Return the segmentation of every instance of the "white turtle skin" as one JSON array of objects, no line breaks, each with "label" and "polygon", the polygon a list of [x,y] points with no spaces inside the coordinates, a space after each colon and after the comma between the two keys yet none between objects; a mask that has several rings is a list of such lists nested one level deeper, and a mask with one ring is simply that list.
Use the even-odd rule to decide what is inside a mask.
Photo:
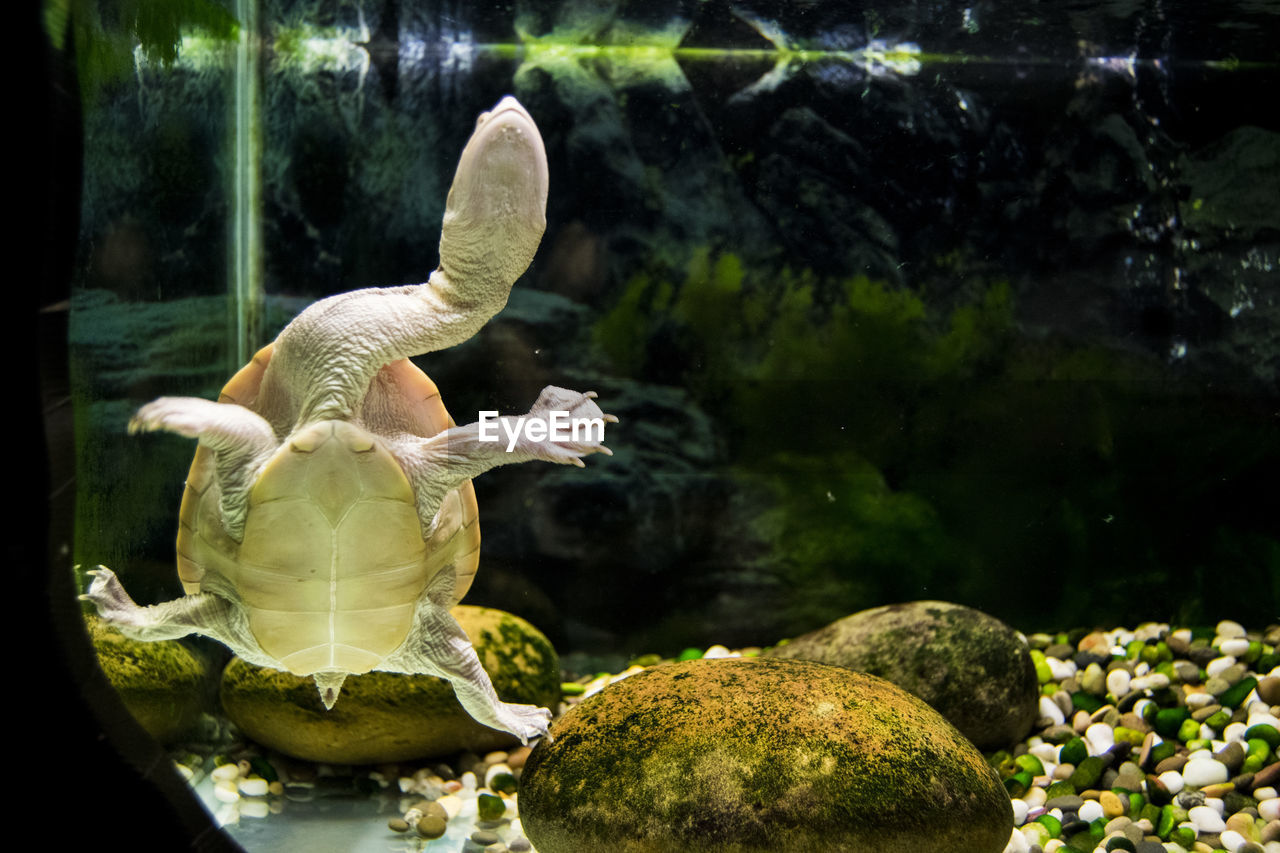
[{"label": "white turtle skin", "polygon": [[[464,632],[447,612],[468,589],[478,561],[479,535],[471,478],[498,465],[535,460],[582,466],[582,455],[611,452],[595,436],[580,442],[520,439],[509,453],[504,442],[480,441],[478,424],[455,427],[430,380],[406,359],[466,340],[505,305],[511,286],[531,261],[546,225],[547,169],[542,140],[533,119],[511,96],[480,118],[459,162],[441,226],[440,266],[424,284],[361,290],[324,299],[307,308],[228,383],[218,403],[194,398],[160,398],[138,410],[129,431],[165,430],[199,440],[180,514],[177,567],[187,595],[175,601],[139,608],[105,566],[95,570],[87,595],[104,619],[138,640],[161,640],[197,633],[219,639],[248,662],[314,677],[325,707],[333,707],[346,675],[376,670],[433,675],[449,679],[460,702],[477,721],[528,740],[547,731],[548,710],[500,702]],[[552,411],[617,423],[587,395],[549,385],[524,418],[549,422]]]}]

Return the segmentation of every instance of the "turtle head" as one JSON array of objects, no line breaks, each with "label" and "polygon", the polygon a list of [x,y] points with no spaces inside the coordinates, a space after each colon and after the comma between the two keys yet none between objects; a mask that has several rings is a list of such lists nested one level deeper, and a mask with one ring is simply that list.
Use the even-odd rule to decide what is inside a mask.
[{"label": "turtle head", "polygon": [[347,673],[342,671],[323,671],[314,673],[313,677],[320,694],[321,700],[327,710],[331,710],[336,702]]},{"label": "turtle head", "polygon": [[506,95],[493,109],[478,116],[475,131],[462,152],[446,204],[440,243],[441,268],[454,287],[474,293],[498,287],[509,288],[530,264],[545,230],[548,187],[548,168],[543,140],[531,116],[515,98]]}]

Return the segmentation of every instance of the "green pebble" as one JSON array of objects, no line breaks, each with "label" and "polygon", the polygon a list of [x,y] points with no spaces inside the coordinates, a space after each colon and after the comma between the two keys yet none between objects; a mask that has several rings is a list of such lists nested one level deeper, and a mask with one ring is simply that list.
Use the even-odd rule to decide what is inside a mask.
[{"label": "green pebble", "polygon": [[1273,749],[1280,748],[1280,732],[1274,726],[1265,723],[1261,723],[1250,727],[1245,731],[1244,736],[1246,740],[1261,739]]},{"label": "green pebble", "polygon": [[1034,776],[1043,775],[1045,771],[1042,762],[1035,756],[1029,753],[1026,753],[1015,758],[1014,763],[1022,770],[1029,772]]},{"label": "green pebble", "polygon": [[1144,645],[1140,651],[1139,656],[1140,660],[1152,666],[1159,662],[1160,654],[1158,646],[1150,645]]},{"label": "green pebble", "polygon": [[1194,738],[1185,742],[1188,751],[1194,751],[1202,749],[1211,750],[1212,748],[1212,742],[1210,739],[1202,738]]},{"label": "green pebble", "polygon": [[1232,714],[1224,709],[1214,713],[1204,722],[1217,733],[1221,733],[1223,729],[1232,719]]},{"label": "green pebble", "polygon": [[1258,660],[1261,656],[1263,651],[1262,643],[1258,641],[1251,641],[1248,649],[1243,656],[1242,660],[1247,663],[1251,664]]},{"label": "green pebble", "polygon": [[1113,837],[1106,842],[1105,851],[1112,851],[1121,850],[1128,851],[1135,851],[1135,845],[1126,837],[1121,835]]},{"label": "green pebble", "polygon": [[510,773],[498,773],[493,776],[489,783],[489,787],[494,791],[502,793],[515,793],[518,789],[518,783],[514,775]]},{"label": "green pebble", "polygon": [[1052,673],[1047,663],[1046,658],[1043,652],[1037,649],[1031,649],[1029,652],[1034,666],[1038,681],[1042,685],[1052,681]]},{"label": "green pebble", "polygon": [[1076,853],[1091,853],[1096,848],[1096,844],[1092,838],[1090,832],[1081,831],[1077,833],[1067,840],[1065,849],[1073,851]]},{"label": "green pebble", "polygon": [[252,771],[270,783],[280,780],[274,768],[266,758],[259,756],[253,756],[249,760]]},{"label": "green pebble", "polygon": [[1095,787],[1104,769],[1103,760],[1098,756],[1089,756],[1079,762],[1068,780],[1077,793],[1090,788]]},{"label": "green pebble", "polygon": [[1266,763],[1265,758],[1261,758],[1255,755],[1248,755],[1242,764],[1241,773],[1258,773]]},{"label": "green pebble", "polygon": [[1071,695],[1073,706],[1078,710],[1083,710],[1088,713],[1092,714],[1104,705],[1104,700],[1089,693],[1084,691],[1077,691]]},{"label": "green pebble", "polygon": [[1145,641],[1139,640],[1131,640],[1125,647],[1125,659],[1137,659],[1146,645]]},{"label": "green pebble", "polygon": [[680,652],[676,659],[678,661],[684,661],[701,659],[703,656],[703,651],[700,649],[689,647]]},{"label": "green pebble", "polygon": [[1155,728],[1158,734],[1167,739],[1177,737],[1180,725],[1188,718],[1188,710],[1184,707],[1169,708],[1161,709],[1156,713]]},{"label": "green pebble", "polygon": [[1060,751],[1059,757],[1060,763],[1068,763],[1076,766],[1088,756],[1087,747],[1082,737],[1074,737],[1063,746]]},{"label": "green pebble", "polygon": [[1250,676],[1241,680],[1224,692],[1219,698],[1219,702],[1225,707],[1234,709],[1238,707],[1248,695],[1257,686],[1257,678]]},{"label": "green pebble", "polygon": [[1116,742],[1124,741],[1140,748],[1145,738],[1144,733],[1124,726],[1117,726],[1114,730],[1114,737]]},{"label": "green pebble", "polygon": [[1023,834],[1027,836],[1028,842],[1042,847],[1053,837],[1050,833],[1049,828],[1039,819],[1023,825]]},{"label": "green pebble", "polygon": [[562,695],[569,696],[582,695],[585,691],[586,687],[585,685],[572,682],[562,682],[561,687]]},{"label": "green pebble", "polygon": [[1036,818],[1035,822],[1040,824],[1048,830],[1051,838],[1056,838],[1061,836],[1061,822],[1054,816],[1046,813]]},{"label": "green pebble", "polygon": [[1200,724],[1193,719],[1188,718],[1183,720],[1178,729],[1176,736],[1177,739],[1186,743],[1198,737],[1200,730]]},{"label": "green pebble", "polygon": [[1151,803],[1145,803],[1141,808],[1139,812],[1139,819],[1143,819],[1148,820],[1155,827],[1161,818],[1162,811],[1159,807]]},{"label": "green pebble", "polygon": [[655,653],[650,653],[638,657],[629,662],[629,666],[651,667],[661,662],[661,656]]},{"label": "green pebble", "polygon": [[1265,651],[1265,648],[1254,667],[1257,672],[1269,672],[1280,664],[1280,650]]},{"label": "green pebble", "polygon": [[1034,775],[1024,769],[1004,779],[1004,785],[1010,797],[1016,798],[1022,796],[1031,786]]},{"label": "green pebble", "polygon": [[1177,751],[1176,743],[1166,740],[1152,747],[1150,754],[1150,762],[1152,767],[1175,754]]},{"label": "green pebble", "polygon": [[1196,831],[1188,827],[1177,827],[1170,834],[1168,840],[1178,845],[1187,850],[1192,849],[1196,839]]},{"label": "green pebble", "polygon": [[506,803],[501,797],[483,793],[478,796],[477,812],[480,819],[484,821],[498,821],[506,812]]},{"label": "green pebble", "polygon": [[1188,814],[1187,810],[1175,805],[1170,804],[1162,807],[1160,818],[1156,825],[1156,831],[1158,836],[1163,839],[1170,840],[1170,834],[1176,831],[1178,825],[1188,819]]},{"label": "green pebble", "polygon": [[1133,815],[1140,815],[1143,809],[1146,804],[1145,799],[1141,793],[1128,792],[1129,806],[1128,814]]},{"label": "green pebble", "polygon": [[1060,796],[1074,795],[1076,793],[1074,787],[1066,780],[1058,780],[1051,783],[1046,791],[1046,799],[1050,799]]}]

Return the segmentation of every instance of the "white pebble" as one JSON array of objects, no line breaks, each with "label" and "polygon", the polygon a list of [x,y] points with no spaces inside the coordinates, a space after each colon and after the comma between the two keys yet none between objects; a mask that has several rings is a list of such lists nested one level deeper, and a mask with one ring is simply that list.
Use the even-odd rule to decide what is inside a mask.
[{"label": "white pebble", "polygon": [[1074,661],[1065,661],[1052,657],[1046,657],[1045,661],[1050,670],[1052,676],[1052,680],[1059,682],[1063,681],[1076,675],[1078,668]]},{"label": "white pebble", "polygon": [[1185,787],[1185,782],[1181,774],[1176,771],[1171,770],[1160,774],[1158,778],[1171,795],[1176,795]]},{"label": "white pebble", "polygon": [[1186,785],[1195,788],[1225,782],[1229,779],[1229,772],[1227,767],[1217,760],[1210,758],[1197,758],[1186,763],[1181,772]]},{"label": "white pebble", "polygon": [[1226,830],[1220,834],[1219,841],[1219,845],[1223,848],[1233,853],[1245,845],[1248,841],[1242,835],[1233,830]]},{"label": "white pebble", "polygon": [[1052,698],[1042,695],[1039,701],[1039,713],[1041,717],[1049,719],[1055,725],[1061,725],[1065,720],[1065,715]]},{"label": "white pebble", "polygon": [[1029,753],[1040,759],[1042,763],[1047,763],[1058,764],[1058,757],[1061,747],[1047,742],[1042,742],[1028,749]]},{"label": "white pebble", "polygon": [[1015,827],[1020,826],[1026,819],[1029,808],[1028,804],[1023,800],[1015,797],[1011,802],[1013,813],[1013,822]]},{"label": "white pebble", "polygon": [[218,765],[210,774],[210,777],[216,782],[224,781],[228,780],[233,781],[239,778],[240,771],[237,765],[233,764]]},{"label": "white pebble", "polygon": [[1236,663],[1236,659],[1231,656],[1223,656],[1211,660],[1205,667],[1206,674],[1210,677],[1216,676]]},{"label": "white pebble", "polygon": [[444,808],[450,820],[456,817],[461,811],[463,804],[462,799],[453,794],[446,794],[435,801],[443,808]]},{"label": "white pebble", "polygon": [[1259,816],[1264,820],[1268,821],[1280,820],[1280,798],[1274,797],[1262,800],[1258,805]]},{"label": "white pebble", "polygon": [[1232,639],[1224,639],[1218,646],[1219,651],[1224,655],[1237,657],[1237,658],[1247,653],[1250,644],[1248,640],[1243,638],[1234,638]]},{"label": "white pebble", "polygon": [[715,659],[732,657],[734,656],[726,646],[716,644],[705,650],[703,657],[705,659]]},{"label": "white pebble", "polygon": [[460,796],[474,795],[477,787],[477,778],[474,772],[466,771],[460,778],[462,789],[459,793]]},{"label": "white pebble", "polygon": [[1044,853],[1055,853],[1066,848],[1065,842],[1058,838],[1054,838],[1046,842],[1043,849]]},{"label": "white pebble", "polygon": [[1035,809],[1043,806],[1047,799],[1047,793],[1045,789],[1040,787],[1034,787],[1025,793],[1023,798],[1031,809]]},{"label": "white pebble", "polygon": [[1244,723],[1234,722],[1236,723],[1230,723],[1223,729],[1223,739],[1227,742],[1240,741],[1244,741],[1244,735],[1249,727]]},{"label": "white pebble", "polygon": [[1137,678],[1133,679],[1130,684],[1131,690],[1156,690],[1165,688],[1169,686],[1170,680],[1168,676],[1162,673],[1153,673]]},{"label": "white pebble", "polygon": [[1216,697],[1209,693],[1198,693],[1188,694],[1185,698],[1187,706],[1192,709],[1196,709],[1216,702]]},{"label": "white pebble", "polygon": [[1108,725],[1104,723],[1093,723],[1087,729],[1084,736],[1089,748],[1090,755],[1100,755],[1114,746],[1115,742],[1114,730]]},{"label": "white pebble", "polygon": [[234,782],[230,783],[231,787],[226,787],[227,783],[220,782],[214,786],[213,791],[214,797],[220,801],[226,803],[232,803],[240,800],[240,795],[234,786]]},{"label": "white pebble", "polygon": [[1280,719],[1268,712],[1249,713],[1247,727],[1264,724],[1280,729]]},{"label": "white pebble", "polygon": [[266,779],[258,777],[240,780],[239,787],[240,792],[246,796],[257,797],[267,796],[269,785]]},{"label": "white pebble", "polygon": [[1246,632],[1243,626],[1237,622],[1230,620],[1223,620],[1217,624],[1215,631],[1218,638],[1227,638],[1244,637]]},{"label": "white pebble", "polygon": [[1208,806],[1199,806],[1191,808],[1188,812],[1188,817],[1199,832],[1208,833],[1219,833],[1225,830],[1225,823],[1216,810]]},{"label": "white pebble", "polygon": [[1081,819],[1091,823],[1093,821],[1103,816],[1103,809],[1099,801],[1093,800],[1089,800],[1084,802],[1078,811],[1078,814]]},{"label": "white pebble", "polygon": [[1030,845],[1025,836],[1016,828],[1011,833],[1010,840],[1004,849],[1004,853],[1029,853]]},{"label": "white pebble", "polygon": [[1128,671],[1121,668],[1116,668],[1108,673],[1106,679],[1106,685],[1108,692],[1117,697],[1120,698],[1130,692],[1130,687],[1131,677]]}]

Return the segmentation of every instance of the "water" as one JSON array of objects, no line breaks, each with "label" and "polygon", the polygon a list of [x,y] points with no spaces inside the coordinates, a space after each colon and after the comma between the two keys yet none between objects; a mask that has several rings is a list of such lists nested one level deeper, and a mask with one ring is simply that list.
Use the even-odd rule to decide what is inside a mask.
[{"label": "water", "polygon": [[458,4],[400,2],[262,5],[252,26],[241,7],[183,6],[195,19],[170,30],[115,31],[107,18],[81,25],[79,80],[84,156],[69,324],[76,463],[74,563],[116,567],[139,602],[175,598],[172,540],[190,442],[124,434],[131,411],[156,395],[215,396],[222,383],[306,303],[353,288],[421,281],[435,268],[440,216],[455,162],[478,113],[512,92],[539,122],[550,160],[549,230],[506,310],[467,344],[419,359],[460,423],[482,410],[523,411],[546,383],[591,387],[622,421],[586,470],[525,466],[497,469],[475,481],[484,532],[481,568],[468,600],[525,615],[581,673],[688,646],[768,644],[874,604],[933,597],[980,608],[1027,632],[1159,620],[1205,625],[1225,617],[1258,627],[1278,617],[1280,546],[1272,500],[1280,443],[1275,432],[1280,211],[1274,4],[1076,3],[1003,9],[991,4]]}]

